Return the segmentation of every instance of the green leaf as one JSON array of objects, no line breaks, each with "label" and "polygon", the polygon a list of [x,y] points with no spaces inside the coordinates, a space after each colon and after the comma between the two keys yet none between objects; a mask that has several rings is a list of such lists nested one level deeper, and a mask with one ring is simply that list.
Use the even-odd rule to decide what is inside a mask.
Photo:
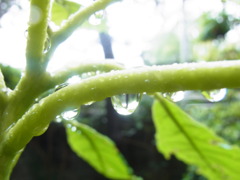
[{"label": "green leaf", "polygon": [[190,165],[194,165],[198,167],[198,172],[205,176],[210,180],[236,180],[240,179],[239,171],[240,163],[240,150],[238,147],[229,145],[226,141],[216,135],[208,128],[198,122],[194,120],[190,117],[178,107],[176,105],[160,96],[157,96],[157,100],[154,104],[152,108],[152,113],[154,122],[156,129],[156,140],[158,150],[167,158],[170,158],[171,155],[175,155],[179,159]]},{"label": "green leaf", "polygon": [[80,157],[86,161],[100,173],[106,177],[111,179],[124,180],[129,180],[133,178],[132,176],[131,169],[127,165],[113,142],[107,137],[99,133],[93,129],[88,126],[75,122],[74,123],[74,129],[76,126],[76,131],[72,131],[72,128],[67,128],[67,132],[68,142],[73,151]]},{"label": "green leaf", "polygon": [[61,25],[62,21],[68,19],[69,16],[77,11],[78,11],[81,6],[80,4],[73,2],[65,0],[63,1],[54,1],[53,4],[51,18],[52,16],[52,21],[57,25]]}]

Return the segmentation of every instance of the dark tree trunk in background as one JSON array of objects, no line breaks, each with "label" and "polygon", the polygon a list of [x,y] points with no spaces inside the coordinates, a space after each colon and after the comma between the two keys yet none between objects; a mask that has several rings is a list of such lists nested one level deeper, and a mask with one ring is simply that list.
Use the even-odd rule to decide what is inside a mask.
[{"label": "dark tree trunk in background", "polygon": [[104,53],[106,59],[113,59],[114,57],[112,49],[111,36],[110,38],[109,34],[102,32],[100,33],[99,34],[100,40]]},{"label": "dark tree trunk in background", "polygon": [[[119,116],[114,109],[112,105],[111,100],[112,99],[108,98],[106,100],[106,105],[107,115],[106,113],[107,119],[107,135],[114,140],[116,140],[120,137],[117,136],[119,135],[118,130],[120,117]],[[109,34],[102,32],[98,34],[100,35],[99,36],[100,40],[104,53],[104,55],[106,59],[110,59],[114,60],[114,55],[112,49],[112,47],[111,38]]]}]

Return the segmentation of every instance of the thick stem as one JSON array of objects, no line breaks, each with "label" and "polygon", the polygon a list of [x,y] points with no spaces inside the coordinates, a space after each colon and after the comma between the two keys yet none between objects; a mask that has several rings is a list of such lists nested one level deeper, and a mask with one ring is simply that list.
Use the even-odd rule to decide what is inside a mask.
[{"label": "thick stem", "polygon": [[44,50],[47,39],[48,16],[49,12],[50,0],[31,0],[30,15],[29,25],[28,32],[28,36],[26,52],[27,65],[26,70],[27,72],[36,73],[43,71],[44,69],[42,62],[43,60]]},{"label": "thick stem", "polygon": [[83,80],[79,83],[64,88],[43,99],[32,107],[16,124],[6,135],[4,141],[8,147],[12,147],[16,151],[23,148],[31,139],[33,137],[43,133],[51,121],[60,113],[68,108],[75,108],[83,104],[93,101],[98,101],[118,94],[127,93],[141,93],[145,92],[149,93],[158,92],[170,92],[182,90],[206,90],[222,88],[240,88],[240,61],[225,61],[223,62],[218,62],[194,64],[188,64],[153,67],[146,67],[127,70],[121,70],[107,73]]},{"label": "thick stem", "polygon": [[40,75],[26,76],[22,77],[22,81],[18,85],[14,91],[9,95],[6,107],[5,107],[0,123],[0,141],[2,137],[2,134],[6,133],[7,130],[14,125],[21,116],[26,112],[29,107],[33,104],[36,97],[43,92],[48,89],[49,83],[49,75],[47,74],[44,74]]}]

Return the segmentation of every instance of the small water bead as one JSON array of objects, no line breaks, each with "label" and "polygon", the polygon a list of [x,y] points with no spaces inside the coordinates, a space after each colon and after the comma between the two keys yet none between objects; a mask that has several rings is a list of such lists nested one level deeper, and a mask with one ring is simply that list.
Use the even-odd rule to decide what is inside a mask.
[{"label": "small water bead", "polygon": [[57,123],[61,123],[62,121],[61,115],[60,117],[59,115],[57,116],[56,117],[54,121]]},{"label": "small water bead", "polygon": [[51,89],[44,92],[35,99],[35,103],[37,103],[42,99],[55,92],[56,91],[55,88],[53,89]]},{"label": "small water bead", "polygon": [[90,16],[88,21],[89,21],[90,24],[96,26],[101,24],[105,14],[105,11],[103,10],[101,10],[94,13],[94,14]]},{"label": "small water bead", "polygon": [[73,132],[77,131],[77,127],[76,126],[72,126],[71,129]]},{"label": "small water bead", "polygon": [[44,51],[42,51],[46,54],[48,52],[51,47],[51,41],[49,37],[47,36],[44,46]]},{"label": "small water bead", "polygon": [[117,112],[122,115],[129,115],[133,113],[137,108],[141,99],[141,94],[120,94],[122,95],[118,95],[111,97],[112,104],[114,108],[116,111]]},{"label": "small water bead", "polygon": [[213,102],[218,102],[224,99],[227,93],[227,89],[225,88],[221,89],[219,89],[208,91],[203,91],[202,93],[203,95],[208,101]]},{"label": "small water bead", "polygon": [[61,117],[66,120],[72,120],[76,118],[79,113],[79,109],[75,109],[73,110],[69,110],[62,113],[61,112]]},{"label": "small water bead", "polygon": [[96,75],[96,72],[92,71],[91,72],[83,73],[81,76],[82,79],[85,79]]},{"label": "small water bead", "polygon": [[57,91],[71,84],[73,84],[81,81],[81,78],[78,76],[72,76],[72,77],[68,79],[65,83],[60,84],[56,86],[55,87],[55,91]]},{"label": "small water bead", "polygon": [[174,102],[178,102],[184,99],[184,92],[182,91],[176,91],[178,92],[170,93],[163,93],[162,95],[167,98],[173,101]]},{"label": "small water bead", "polygon": [[7,94],[8,96],[12,91],[10,88],[6,87],[1,89],[3,93]]},{"label": "small water bead", "polygon": [[65,83],[55,86],[55,91],[57,91],[69,85],[69,83]]},{"label": "small water bead", "polygon": [[28,30],[27,28],[24,32],[24,37],[27,38],[28,38]]}]

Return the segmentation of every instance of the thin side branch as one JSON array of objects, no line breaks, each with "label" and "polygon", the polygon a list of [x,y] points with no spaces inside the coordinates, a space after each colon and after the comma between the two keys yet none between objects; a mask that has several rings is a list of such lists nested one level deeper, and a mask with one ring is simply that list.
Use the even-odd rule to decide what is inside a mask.
[{"label": "thin side branch", "polygon": [[93,61],[85,63],[78,64],[77,66],[70,67],[60,71],[56,72],[52,77],[52,83],[53,85],[57,85],[63,83],[69,78],[76,75],[80,76],[85,73],[92,72],[96,72],[97,74],[111,71],[116,70],[120,70],[124,69],[123,65],[122,65],[111,60],[104,60],[102,61]]},{"label": "thin side branch", "polygon": [[53,40],[53,45],[56,44],[58,45],[59,44],[66,40],[78,27],[94,13],[100,10],[104,9],[110,4],[120,0],[97,0],[91,5],[82,10],[81,10],[74,15],[65,23],[61,29],[54,33],[52,38]]}]

